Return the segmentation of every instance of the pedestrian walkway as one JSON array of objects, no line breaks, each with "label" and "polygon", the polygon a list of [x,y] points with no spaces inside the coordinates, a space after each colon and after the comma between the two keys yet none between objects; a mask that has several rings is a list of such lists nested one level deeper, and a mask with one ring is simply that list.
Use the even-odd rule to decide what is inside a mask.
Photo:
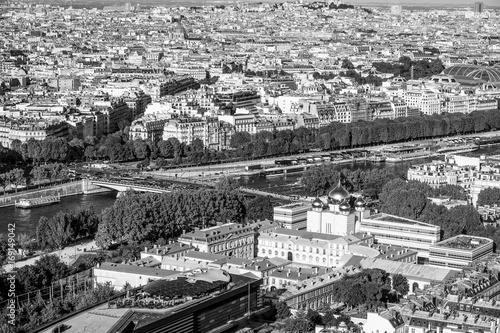
[{"label": "pedestrian walkway", "polygon": [[[60,257],[61,261],[69,265],[75,260],[78,255],[85,252],[89,252],[96,251],[98,248],[95,243],[95,241],[91,241],[73,246],[65,247],[64,249],[51,252],[50,254],[54,254]],[[20,268],[27,265],[33,265],[39,258],[40,260],[41,255],[22,261],[16,262],[14,268]],[[11,265],[4,265],[3,268],[6,272],[12,271]]]}]

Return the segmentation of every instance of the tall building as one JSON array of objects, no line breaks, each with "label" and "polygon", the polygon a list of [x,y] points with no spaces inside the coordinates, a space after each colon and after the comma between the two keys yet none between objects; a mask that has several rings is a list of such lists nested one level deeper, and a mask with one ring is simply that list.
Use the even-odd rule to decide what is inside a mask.
[{"label": "tall building", "polygon": [[474,10],[476,13],[480,13],[483,12],[484,7],[484,3],[482,2],[475,2],[474,5]]}]

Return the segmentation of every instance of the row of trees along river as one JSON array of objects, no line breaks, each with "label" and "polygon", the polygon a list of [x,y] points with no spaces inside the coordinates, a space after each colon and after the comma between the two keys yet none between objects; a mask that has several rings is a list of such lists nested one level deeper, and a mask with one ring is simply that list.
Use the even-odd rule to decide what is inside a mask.
[{"label": "row of trees along river", "polygon": [[62,162],[99,159],[108,160],[112,162],[137,161],[143,166],[147,166],[153,159],[160,166],[198,164],[225,161],[233,161],[273,156],[283,156],[313,149],[329,150],[368,146],[456,135],[468,134],[493,130],[500,128],[500,114],[497,110],[463,113],[398,118],[394,120],[381,119],[370,122],[360,121],[346,124],[340,123],[332,123],[319,129],[309,129],[302,127],[297,129],[272,132],[265,131],[254,135],[244,132],[236,132],[231,139],[231,149],[220,151],[206,150],[201,140],[194,140],[192,144],[187,145],[173,138],[155,143],[143,139],[128,140],[128,126],[117,132],[98,139],[94,137],[66,139],[49,137],[42,141],[31,139],[24,143],[14,140],[11,149],[5,148],[0,149],[0,161],[4,162],[36,165],[45,162]]}]

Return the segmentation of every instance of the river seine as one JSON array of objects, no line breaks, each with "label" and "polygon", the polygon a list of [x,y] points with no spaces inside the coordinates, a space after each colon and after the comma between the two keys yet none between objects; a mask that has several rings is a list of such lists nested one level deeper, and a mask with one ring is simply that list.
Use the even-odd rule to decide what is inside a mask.
[{"label": "river seine", "polygon": [[[63,211],[67,212],[75,209],[81,205],[92,205],[99,214],[103,209],[112,205],[116,199],[116,192],[108,192],[108,193],[92,195],[80,195],[62,198],[59,204],[26,210],[13,208],[15,207],[0,208],[0,233],[7,234],[7,229],[9,224],[15,223],[16,227],[16,233],[26,233],[30,235],[34,235],[36,231],[36,227],[41,216],[51,217],[59,211]],[[243,186],[265,190],[272,192],[290,195],[305,195],[303,188],[300,183],[301,174],[296,174],[283,177],[262,178],[258,176],[246,177],[241,177],[240,182]],[[384,163],[373,164],[366,161],[366,163],[348,164],[336,166],[336,170],[345,168],[356,169],[360,168],[366,170],[376,168],[383,168],[388,165]],[[475,155],[486,155],[499,154],[499,146],[490,146],[481,149],[473,153]],[[429,159],[412,161],[415,163],[424,163],[429,161]]]}]

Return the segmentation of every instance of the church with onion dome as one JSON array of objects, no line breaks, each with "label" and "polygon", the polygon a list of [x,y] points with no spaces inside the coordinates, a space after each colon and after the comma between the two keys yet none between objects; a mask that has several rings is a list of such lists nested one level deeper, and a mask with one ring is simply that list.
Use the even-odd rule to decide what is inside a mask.
[{"label": "church with onion dome", "polygon": [[307,212],[307,231],[342,236],[348,236],[358,231],[360,220],[369,216],[370,212],[366,207],[364,199],[360,196],[356,198],[350,195],[348,191],[344,188],[339,180],[338,185],[328,193],[327,203],[323,202],[320,198],[316,198],[312,203],[312,210]]}]

